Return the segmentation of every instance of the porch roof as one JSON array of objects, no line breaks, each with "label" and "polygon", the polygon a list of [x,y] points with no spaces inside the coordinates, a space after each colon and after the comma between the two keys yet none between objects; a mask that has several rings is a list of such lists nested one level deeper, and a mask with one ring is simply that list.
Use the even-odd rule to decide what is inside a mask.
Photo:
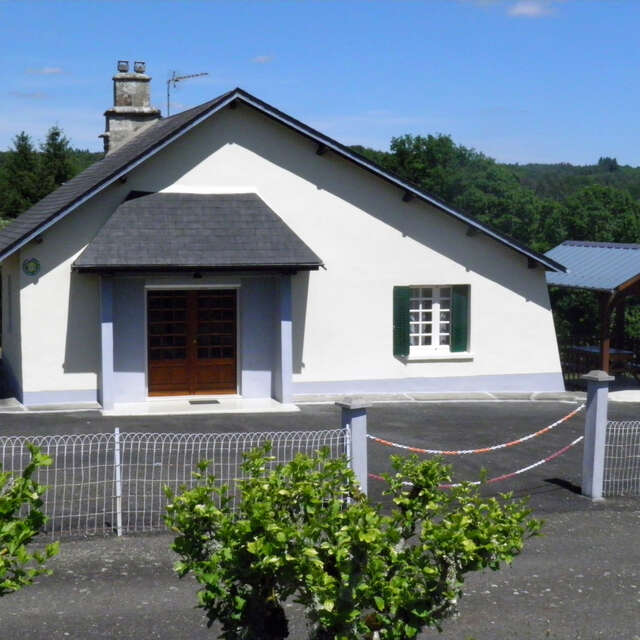
[{"label": "porch roof", "polygon": [[72,266],[79,271],[212,269],[219,270],[240,269],[244,270],[259,269],[313,270],[322,266],[322,261],[255,193],[227,194],[153,193],[133,196],[118,207]]},{"label": "porch roof", "polygon": [[640,273],[640,244],[595,242],[587,241],[566,241],[547,252],[546,256],[567,266],[567,273],[547,272],[546,277],[549,285],[571,288],[587,289],[612,293],[624,290],[637,283]]}]

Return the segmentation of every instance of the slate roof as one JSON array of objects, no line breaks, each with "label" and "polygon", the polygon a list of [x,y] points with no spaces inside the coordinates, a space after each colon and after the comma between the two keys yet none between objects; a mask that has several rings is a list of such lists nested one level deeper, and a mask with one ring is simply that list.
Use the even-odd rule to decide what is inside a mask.
[{"label": "slate roof", "polygon": [[636,276],[640,274],[640,244],[607,243],[583,241],[566,241],[547,252],[545,255],[565,265],[569,270],[565,273],[550,272],[545,275],[549,285],[571,288],[587,289],[612,292]]},{"label": "slate roof", "polygon": [[156,193],[128,200],[119,206],[74,263],[74,268],[83,271],[102,271],[138,269],[257,269],[272,268],[317,269],[323,262],[255,193],[221,194]]},{"label": "slate roof", "polygon": [[242,90],[237,88],[212,100],[187,111],[160,120],[138,134],[126,144],[96,163],[33,206],[0,232],[0,261],[68,213],[191,128],[220,109],[237,102],[248,105],[315,142],[319,151],[331,150],[399,188],[408,197],[414,197],[429,203],[440,210],[551,270],[564,270],[563,265],[548,257],[454,209],[413,185],[392,174],[345,146]]},{"label": "slate roof", "polygon": [[124,145],[92,165],[45,197],[0,231],[0,253],[9,255],[9,250],[23,239],[54,219],[68,208],[81,203],[96,192],[95,190],[109,183],[132,168],[139,159],[155,148],[162,145],[165,141],[221,102],[233,92],[228,92],[211,101],[194,108],[167,118],[161,119],[137,135]]}]

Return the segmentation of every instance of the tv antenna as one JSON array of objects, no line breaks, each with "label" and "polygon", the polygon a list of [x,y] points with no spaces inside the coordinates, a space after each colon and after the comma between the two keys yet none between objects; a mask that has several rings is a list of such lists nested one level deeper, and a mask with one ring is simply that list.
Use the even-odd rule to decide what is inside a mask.
[{"label": "tv antenna", "polygon": [[178,82],[193,78],[205,76],[209,75],[208,72],[203,72],[194,74],[184,75],[176,75],[176,71],[174,70],[171,76],[167,81],[167,116],[171,115],[170,114],[170,91],[172,84],[174,89],[176,88]]}]

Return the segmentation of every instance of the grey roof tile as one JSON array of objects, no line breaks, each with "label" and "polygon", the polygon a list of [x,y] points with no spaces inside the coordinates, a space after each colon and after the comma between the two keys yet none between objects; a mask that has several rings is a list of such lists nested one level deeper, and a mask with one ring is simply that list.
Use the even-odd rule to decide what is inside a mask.
[{"label": "grey roof tile", "polygon": [[323,262],[256,194],[217,194],[157,193],[131,199],[120,205],[73,265],[79,270],[103,270],[157,268],[267,268],[271,267],[302,268],[318,268]]},{"label": "grey roof tile", "polygon": [[141,132],[120,148],[95,163],[41,200],[0,231],[0,252],[4,252],[27,235],[35,231],[65,209],[84,197],[142,156],[155,147],[163,143],[166,139],[221,102],[233,92],[227,92],[213,100],[181,113],[160,120]]}]

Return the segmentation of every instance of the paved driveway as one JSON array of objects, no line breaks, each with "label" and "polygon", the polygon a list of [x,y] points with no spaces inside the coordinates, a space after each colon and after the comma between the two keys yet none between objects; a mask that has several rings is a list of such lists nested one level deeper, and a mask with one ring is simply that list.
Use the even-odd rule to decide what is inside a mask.
[{"label": "paved driveway", "polygon": [[[541,638],[570,639],[614,638],[623,640],[640,638],[640,553],[639,548],[640,500],[610,500],[596,506],[573,491],[580,480],[581,446],[564,455],[510,481],[493,485],[488,492],[514,490],[517,495],[530,495],[535,514],[546,519],[545,536],[531,541],[511,568],[470,576],[462,603],[462,617],[448,622],[444,634],[426,633],[423,638],[491,640]],[[1,637],[39,638],[215,638],[215,630],[205,629],[200,612],[193,609],[195,586],[189,581],[178,581],[171,572],[170,536],[160,535],[66,541],[54,563],[55,575],[41,579],[36,586],[0,600]],[[434,448],[474,448],[510,440],[543,427],[576,407],[565,403],[502,403],[378,404],[370,410],[369,431],[377,436],[413,445]],[[132,431],[233,431],[333,427],[339,423],[339,411],[331,405],[304,406],[300,414],[189,416],[142,418],[107,418],[91,413],[55,414],[4,414],[0,419],[2,434],[79,433],[110,431],[115,426]],[[583,432],[582,414],[547,434],[521,445],[497,453],[453,459],[456,478],[474,479],[483,465],[491,476],[510,472],[551,454]],[[369,443],[370,470],[377,473],[388,469],[389,448]],[[633,419],[640,416],[640,405],[611,403],[610,418]],[[294,619],[291,638],[305,638],[301,620]],[[383,484],[371,479],[370,494],[378,500]]]}]

